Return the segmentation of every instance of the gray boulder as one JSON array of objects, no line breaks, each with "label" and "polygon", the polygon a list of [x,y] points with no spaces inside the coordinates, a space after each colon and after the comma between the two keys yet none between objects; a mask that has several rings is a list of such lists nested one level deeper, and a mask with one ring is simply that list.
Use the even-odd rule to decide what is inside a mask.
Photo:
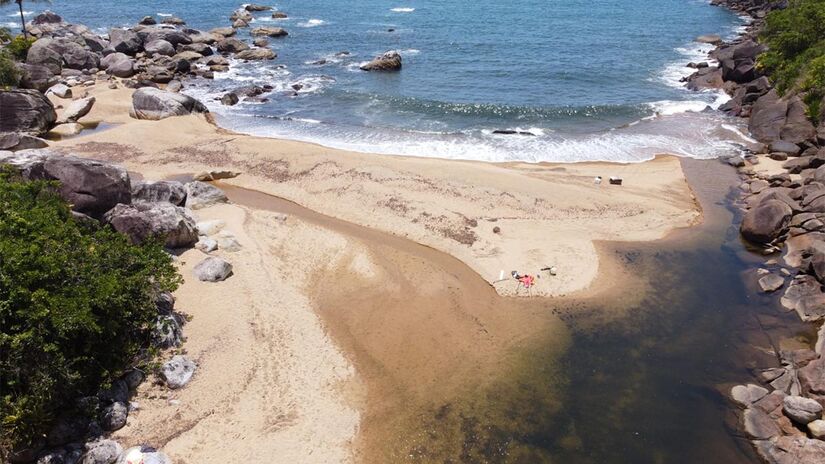
[{"label": "gray boulder", "polygon": [[153,25],[157,24],[157,22],[154,17],[150,16],[145,16],[137,23],[140,25],[144,25],[148,26],[149,25]]},{"label": "gray boulder", "polygon": [[759,279],[758,283],[763,292],[769,293],[780,289],[784,284],[784,278],[778,275],[772,273],[764,276]]},{"label": "gray boulder", "polygon": [[153,88],[141,88],[134,93],[132,98],[133,106],[130,115],[137,119],[159,120],[169,117],[187,115],[194,113],[204,113],[208,111],[202,103],[195,99],[186,95],[161,90]]},{"label": "gray boulder", "polygon": [[245,50],[240,52],[235,55],[235,58],[241,60],[255,61],[260,60],[271,60],[278,56],[270,48],[253,48],[255,49]]},{"label": "gray boulder", "polygon": [[159,29],[151,31],[145,38],[145,42],[150,42],[160,40],[170,43],[175,48],[182,45],[192,44],[192,40],[189,35],[175,29],[165,29]]},{"label": "gray boulder", "polygon": [[183,340],[183,334],[181,325],[176,316],[171,315],[162,315],[158,316],[152,335],[153,344],[157,347],[163,349],[180,346]]},{"label": "gray boulder", "polygon": [[804,321],[813,321],[821,319],[825,314],[825,295],[821,290],[821,285],[814,276],[806,275],[798,275],[790,283],[780,301],[783,306],[790,310],[795,310],[799,316]]},{"label": "gray boulder", "polygon": [[0,133],[0,150],[13,150],[11,151],[34,149],[44,148],[48,146],[46,140],[36,137],[19,133]]},{"label": "gray boulder", "polygon": [[106,69],[106,73],[122,78],[128,78],[134,76],[136,73],[134,60],[130,59],[120,59],[108,65]]},{"label": "gray boulder", "polygon": [[145,50],[147,54],[153,55],[155,54],[167,56],[172,56],[176,53],[173,45],[169,42],[165,40],[159,39],[158,40],[154,40],[145,44]]},{"label": "gray boulder", "polygon": [[781,131],[785,124],[788,110],[788,103],[780,98],[776,90],[771,90],[756,101],[751,111],[751,116],[749,122],[749,130],[756,139],[762,142],[770,142],[781,139]]},{"label": "gray boulder", "polygon": [[771,199],[762,202],[757,206],[751,209],[745,214],[740,227],[740,231],[743,237],[752,242],[760,244],[765,244],[770,242],[783,233],[789,224],[793,212],[790,206],[783,202],[775,199]]},{"label": "gray boulder", "polygon": [[26,63],[32,65],[36,65],[46,67],[52,75],[59,75],[62,71],[63,63],[63,59],[59,52],[52,47],[55,39],[47,38],[40,38],[32,44],[27,54]]},{"label": "gray boulder", "polygon": [[767,439],[781,434],[779,427],[769,415],[758,408],[751,407],[745,410],[743,414],[743,422],[746,433],[751,437],[757,439]]},{"label": "gray boulder", "polygon": [[192,209],[201,209],[216,204],[228,202],[228,198],[223,191],[212,185],[201,181],[194,181],[185,184],[186,194],[186,207]]},{"label": "gray boulder", "polygon": [[135,244],[140,244],[153,237],[161,239],[166,247],[173,248],[189,247],[198,241],[196,221],[186,209],[167,203],[155,203],[137,202],[131,205],[119,204],[106,213],[103,220],[112,226],[117,231],[124,234]]},{"label": "gray boulder", "polygon": [[369,62],[361,66],[360,69],[366,71],[399,71],[402,67],[402,59],[400,54],[395,51],[388,51]]},{"label": "gray boulder", "polygon": [[170,203],[176,206],[181,206],[186,198],[186,191],[182,183],[175,181],[158,181],[154,182],[142,181],[133,184],[132,191],[132,202],[141,201],[153,203],[162,202]]},{"label": "gray boulder", "polygon": [[51,87],[47,90],[46,94],[52,94],[60,98],[66,99],[72,97],[72,90],[66,85],[61,83],[57,83]]},{"label": "gray boulder", "polygon": [[190,360],[186,357],[181,355],[175,355],[171,360],[164,363],[161,370],[161,374],[167,386],[172,389],[177,389],[186,385],[191,379],[197,366],[194,362]]},{"label": "gray boulder", "polygon": [[38,136],[45,134],[54,127],[57,117],[54,107],[45,95],[35,90],[27,89],[14,89],[10,90],[0,90],[0,133],[9,132],[17,132],[29,135]]},{"label": "gray boulder", "polygon": [[63,22],[63,20],[60,16],[50,10],[46,10],[33,18],[32,23],[34,25],[55,24],[59,24]]},{"label": "gray boulder", "polygon": [[120,61],[129,61],[130,57],[123,53],[118,52],[109,54],[102,58],[99,65],[101,70],[106,70],[110,66]]},{"label": "gray boulder", "polygon": [[816,129],[807,116],[807,106],[798,96],[794,96],[789,100],[785,123],[781,130],[780,135],[781,139],[793,143],[800,143],[809,140],[814,139],[816,135]]},{"label": "gray boulder", "polygon": [[786,396],[783,400],[783,410],[784,414],[794,421],[800,424],[805,425],[820,418],[823,409],[822,405],[815,400],[799,396]]},{"label": "gray boulder", "polygon": [[731,390],[731,398],[740,405],[747,407],[761,399],[768,394],[768,390],[757,385],[750,384],[748,385],[740,385],[734,386]]},{"label": "gray boulder", "polygon": [[116,205],[120,203],[129,203],[131,199],[131,186],[128,174],[122,167],[88,159],[71,156],[53,156],[47,158],[42,166],[42,171],[33,177],[51,180],[56,180],[60,183],[58,191],[62,198],[72,205],[73,210],[97,219]]},{"label": "gray boulder", "polygon": [[261,27],[253,28],[250,32],[251,35],[256,36],[281,37],[288,36],[288,32],[284,29],[280,27],[271,27],[265,26]]},{"label": "gray boulder", "polygon": [[120,444],[113,440],[105,439],[101,439],[96,441],[85,444],[85,451],[81,460],[81,464],[112,464],[116,462],[123,450]]},{"label": "gray boulder", "polygon": [[769,148],[770,152],[775,152],[786,153],[791,155],[795,155],[800,153],[800,147],[795,143],[790,142],[786,140],[777,140],[770,143]]},{"label": "gray boulder", "polygon": [[191,43],[193,44],[183,45],[178,47],[178,52],[193,52],[198,54],[201,56],[210,56],[215,53],[210,46],[205,43]]},{"label": "gray boulder", "polygon": [[142,42],[139,36],[133,31],[126,29],[110,29],[109,36],[110,48],[117,52],[132,56],[143,50]]},{"label": "gray boulder", "polygon": [[807,394],[811,394],[819,396],[825,396],[825,357],[821,357],[813,361],[812,361],[798,371],[799,378],[803,391]]},{"label": "gray boulder", "polygon": [[94,96],[72,101],[63,111],[62,115],[58,121],[58,123],[71,123],[76,122],[81,118],[87,115],[91,110],[96,100]]},{"label": "gray boulder", "polygon": [[241,40],[236,38],[231,37],[229,38],[225,38],[217,42],[216,47],[219,52],[226,53],[237,53],[242,51],[249,50],[250,46]]},{"label": "gray boulder", "polygon": [[107,407],[100,413],[99,422],[104,431],[113,431],[118,430],[126,425],[128,414],[128,407],[123,402],[115,402]]},{"label": "gray boulder", "polygon": [[20,87],[27,89],[34,89],[43,92],[59,82],[58,78],[47,66],[24,63],[19,63],[18,68],[21,74]]},{"label": "gray boulder", "polygon": [[200,281],[217,282],[222,281],[232,275],[233,269],[232,264],[218,257],[209,256],[194,267],[193,273]]}]

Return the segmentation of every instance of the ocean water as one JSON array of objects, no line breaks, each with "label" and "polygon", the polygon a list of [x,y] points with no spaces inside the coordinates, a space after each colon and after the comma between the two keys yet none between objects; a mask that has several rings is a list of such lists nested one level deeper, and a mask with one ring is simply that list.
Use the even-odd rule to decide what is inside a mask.
[{"label": "ocean water", "polygon": [[[727,99],[720,92],[689,92],[678,80],[692,71],[684,64],[703,59],[710,47],[694,42],[696,36],[710,32],[732,37],[745,20],[704,0],[526,0],[515,3],[496,0],[426,2],[421,0],[363,0],[347,2],[281,0],[271,5],[289,15],[289,19],[273,20],[269,12],[256,13],[252,26],[268,25],[285,27],[290,36],[270,41],[279,58],[270,62],[235,63],[229,73],[218,74],[214,80],[195,79],[185,91],[204,100],[225,127],[253,134],[311,141],[330,146],[361,151],[495,161],[638,161],[666,152],[701,158],[727,153],[742,136],[733,122],[709,111]],[[229,25],[229,14],[241,4],[227,0],[141,1],[55,0],[50,5],[27,3],[29,13],[48,7],[71,22],[83,23],[104,33],[110,26],[131,25],[145,15],[174,15],[185,19],[190,27],[205,29]],[[276,87],[266,103],[245,103],[226,108],[214,99],[227,91],[244,84],[268,84]],[[357,67],[387,49],[400,51],[405,65],[400,73],[366,73]],[[0,7],[0,17],[14,28],[15,5]],[[526,131],[534,135],[499,135],[491,132],[503,129]],[[304,86],[296,93],[292,87],[296,83]]]}]

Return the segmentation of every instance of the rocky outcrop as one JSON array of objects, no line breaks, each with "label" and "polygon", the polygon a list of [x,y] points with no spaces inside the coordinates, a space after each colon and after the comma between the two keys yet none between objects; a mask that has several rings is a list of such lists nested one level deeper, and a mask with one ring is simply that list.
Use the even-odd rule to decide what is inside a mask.
[{"label": "rocky outcrop", "polygon": [[360,69],[366,71],[399,71],[402,67],[402,60],[400,54],[395,51],[388,51],[365,64],[360,66]]},{"label": "rocky outcrop", "polygon": [[36,136],[43,135],[54,127],[57,117],[54,107],[50,101],[39,91],[27,89],[14,89],[12,90],[0,90],[0,129],[0,133],[14,132]]},{"label": "rocky outcrop", "polygon": [[174,93],[152,88],[141,88],[134,93],[132,97],[133,106],[130,115],[137,119],[159,120],[175,116],[182,116],[194,113],[204,113],[208,112],[205,106],[197,100],[189,96],[178,93]]},{"label": "rocky outcrop", "polygon": [[152,238],[156,238],[162,241],[167,248],[179,248],[192,246],[197,242],[198,238],[195,219],[186,209],[167,203],[136,202],[130,205],[124,204],[118,204],[105,214],[104,221],[111,225],[114,229],[128,237],[134,244],[140,244]]}]

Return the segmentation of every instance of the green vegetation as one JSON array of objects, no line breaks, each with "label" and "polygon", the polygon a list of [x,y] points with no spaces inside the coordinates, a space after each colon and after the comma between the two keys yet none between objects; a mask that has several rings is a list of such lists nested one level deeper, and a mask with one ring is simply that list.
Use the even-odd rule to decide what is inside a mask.
[{"label": "green vegetation", "polygon": [[4,49],[0,49],[0,89],[5,88],[14,87],[18,85],[21,77],[18,69],[15,64],[15,62],[11,55]]},{"label": "green vegetation", "polygon": [[769,47],[768,51],[759,57],[759,66],[770,74],[780,92],[799,91],[804,93],[804,99],[809,108],[809,117],[818,121],[821,100],[825,95],[825,0],[790,0],[788,8],[771,12],[766,19],[766,24],[761,35],[761,41]]},{"label": "green vegetation", "polygon": [[93,394],[133,364],[148,361],[151,330],[157,314],[154,298],[158,291],[174,290],[181,281],[170,259],[158,242],[134,247],[124,236],[97,224],[74,219],[66,203],[54,192],[54,184],[42,181],[24,182],[9,170],[0,170],[0,456],[48,429],[57,411],[82,396]]},{"label": "green vegetation", "polygon": [[18,35],[12,39],[4,48],[15,58],[20,61],[25,61],[27,57],[28,51],[36,39],[24,37],[23,35]]}]

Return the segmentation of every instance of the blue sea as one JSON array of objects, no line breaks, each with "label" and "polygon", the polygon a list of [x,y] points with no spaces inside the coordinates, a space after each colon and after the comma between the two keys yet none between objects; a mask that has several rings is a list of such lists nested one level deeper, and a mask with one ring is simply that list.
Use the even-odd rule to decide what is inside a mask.
[{"label": "blue sea", "polygon": [[[689,92],[678,80],[692,71],[684,64],[705,59],[709,46],[693,42],[698,35],[712,33],[732,38],[746,20],[703,0],[523,0],[515,3],[496,0],[457,1],[383,0],[330,1],[314,0],[283,0],[269,5],[290,15],[287,19],[271,19],[271,12],[256,13],[252,26],[269,25],[287,28],[290,36],[270,41],[279,58],[270,62],[234,63],[229,72],[189,82],[185,91],[205,101],[224,127],[247,133],[315,142],[332,147],[380,153],[494,161],[641,161],[663,152],[706,159],[728,153],[743,137],[735,122],[710,111],[727,99],[721,92]],[[103,34],[112,26],[131,26],[144,16],[181,16],[190,27],[206,30],[230,24],[229,15],[242,4],[228,0],[131,1],[55,0],[50,3],[23,3],[30,17],[47,6],[70,22],[85,24]],[[246,84],[268,84],[276,87],[266,103],[245,103],[227,108],[215,100],[228,90]],[[366,73],[357,66],[388,50],[398,50],[404,59],[400,73]],[[0,7],[0,16],[7,27],[17,27],[15,4]],[[493,130],[525,131],[534,135],[494,135]],[[292,87],[295,83],[303,86],[296,94]],[[248,28],[239,35],[248,39]]]}]

